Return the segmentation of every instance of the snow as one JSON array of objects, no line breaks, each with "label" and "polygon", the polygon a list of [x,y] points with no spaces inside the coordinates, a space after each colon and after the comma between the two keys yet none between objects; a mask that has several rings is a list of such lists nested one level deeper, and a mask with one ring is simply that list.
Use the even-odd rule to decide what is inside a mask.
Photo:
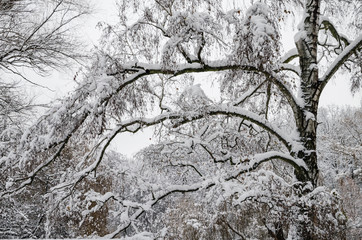
[{"label": "snow", "polygon": [[14,182],[12,178],[11,178],[6,182],[5,187],[7,189],[8,189],[13,186]]},{"label": "snow", "polygon": [[114,193],[110,192],[108,192],[102,195],[102,194],[95,192],[89,192],[91,193],[87,194],[87,199],[90,201],[96,201],[105,202],[109,199],[115,196]]},{"label": "snow", "polygon": [[296,42],[296,43],[304,39],[306,39],[307,35],[307,32],[304,30],[297,32],[294,37],[294,42]]},{"label": "snow", "polygon": [[305,104],[306,104],[304,99],[303,96],[304,92],[303,94],[302,90],[300,86],[298,86],[297,97],[295,98],[297,102],[298,105],[303,108],[304,106],[305,108]]},{"label": "snow", "polygon": [[153,233],[147,232],[140,232],[142,233],[138,233],[130,237],[123,237],[119,239],[128,240],[154,240],[155,238]]},{"label": "snow", "polygon": [[[257,163],[265,161],[267,159],[274,158],[274,157],[278,158],[278,157],[287,159],[294,163],[300,167],[305,168],[303,169],[308,170],[308,168],[305,162],[301,159],[297,159],[292,157],[288,154],[283,153],[275,151],[272,151],[268,152],[262,153],[255,155],[254,154],[255,163]],[[251,165],[253,162],[254,161],[251,161]]]},{"label": "snow", "polygon": [[198,229],[203,226],[202,225],[197,219],[188,219],[186,223],[186,224],[191,226],[196,229]]},{"label": "snow", "polygon": [[[225,69],[235,69],[228,59],[215,61],[205,60],[205,64],[196,63],[186,64],[177,64],[167,67],[161,64],[129,62],[120,67],[117,71],[124,70],[124,80],[120,75],[119,79],[112,76],[107,76],[107,58],[101,58],[99,62],[100,74],[95,74],[94,78],[80,86],[72,97],[58,105],[58,109],[51,110],[48,116],[44,118],[23,135],[19,149],[22,155],[19,159],[20,165],[27,166],[31,161],[24,161],[32,151],[37,151],[50,146],[62,147],[61,143],[79,129],[75,126],[87,127],[88,121],[99,120],[95,116],[108,114],[106,107],[108,99],[118,94],[121,89],[143,76],[152,74],[177,75],[184,72],[221,71]],[[170,104],[169,112],[153,117],[135,117],[130,119],[128,115],[117,117],[117,123],[112,122],[115,126],[112,130],[107,129],[102,136],[93,139],[96,143],[89,154],[78,164],[77,169],[89,163],[83,170],[69,177],[70,181],[62,182],[49,190],[53,191],[75,185],[96,168],[102,159],[104,151],[114,136],[125,130],[135,131],[144,125],[155,125],[165,121],[176,128],[178,122],[191,121],[217,115],[230,116],[246,120],[257,125],[256,130],[266,129],[274,134],[290,151],[297,152],[304,149],[296,132],[289,133],[276,125],[269,122],[262,116],[236,106],[235,102],[220,104],[213,103],[206,95],[200,84],[187,87],[181,94],[179,100],[181,107]],[[114,234],[127,228],[128,224],[133,224],[144,211],[152,211],[152,207],[160,200],[174,192],[191,192],[202,189],[208,189],[212,186],[222,187],[226,196],[230,196],[245,186],[233,180],[243,173],[248,174],[263,163],[272,159],[280,159],[294,166],[308,170],[306,163],[301,159],[294,158],[283,148],[285,152],[273,151],[245,156],[240,156],[244,152],[238,152],[234,155],[226,151],[225,156],[237,156],[233,161],[234,165],[222,164],[217,163],[214,172],[206,177],[202,176],[183,185],[165,182],[159,183],[146,183],[138,187],[142,190],[134,188],[131,195],[135,195],[142,191],[147,192],[147,196],[141,200],[126,200],[112,192],[107,192],[103,195],[97,192],[88,192],[85,199],[98,202],[94,210],[110,199],[114,199],[121,209],[117,214],[122,222]],[[176,24],[164,25],[170,28],[163,31],[173,32],[174,36],[169,40],[164,49],[171,55],[175,45],[188,39],[191,35],[184,36],[185,30],[193,32],[192,38],[198,35],[194,32],[216,32],[213,20],[208,14],[195,12],[174,12],[172,19],[178,23],[182,23],[180,28],[175,28]],[[270,12],[265,4],[257,3],[248,9],[247,14],[254,35],[252,43],[254,49],[260,49],[270,35],[276,34],[276,30],[268,20]],[[205,134],[211,125],[205,124],[194,138],[182,139],[186,146],[190,148],[197,144],[209,142],[226,132],[210,130],[211,134]],[[263,193],[260,189],[272,178],[264,171],[258,178],[258,187],[239,195],[241,201],[253,196],[259,196]],[[327,73],[332,71],[352,49],[362,41],[362,35],[345,49],[327,71],[321,81],[327,78]],[[54,158],[48,158],[41,164],[33,167],[22,185],[30,183],[30,177],[34,177],[41,169],[52,162]],[[122,239],[155,239],[154,234],[147,232],[141,232],[132,237],[126,237]],[[301,24],[294,40],[299,41],[308,35]],[[300,67],[289,64],[281,63],[278,67],[289,69],[300,74]],[[295,47],[279,59],[283,62],[298,53]],[[255,89],[251,89],[243,94],[236,102],[242,101],[252,94]],[[193,218],[186,222],[195,228],[200,228],[200,223]],[[293,97],[299,107],[304,107],[303,96]],[[6,191],[15,186],[12,178],[5,182]],[[325,194],[326,188],[316,188],[308,197],[313,194]],[[316,118],[312,113],[304,111],[307,120]],[[255,51],[260,57],[268,57],[263,51]],[[172,151],[162,149],[162,153],[172,155]],[[94,161],[92,154],[101,152]],[[172,111],[172,107],[179,110],[183,106],[189,109],[184,108],[179,111]],[[289,230],[292,236],[295,229],[291,226]],[[84,215],[90,213],[92,209],[83,211]],[[13,154],[9,157],[16,159],[17,155]],[[161,176],[154,176],[159,182]],[[285,86],[291,94],[292,90]],[[248,69],[247,65],[240,68]],[[208,136],[202,140],[204,134]],[[57,129],[65,124],[64,128]],[[72,139],[77,143],[77,138]],[[312,65],[312,69],[318,66]],[[111,234],[105,237],[115,236]],[[273,179],[277,178],[276,174]]]},{"label": "snow", "polygon": [[304,11],[303,16],[301,20],[297,26],[298,31],[299,30],[303,30],[304,29],[305,21],[307,17],[307,13],[305,12]]},{"label": "snow", "polygon": [[210,101],[204,92],[201,87],[201,84],[197,84],[192,86],[187,87],[181,95],[180,98],[186,97],[187,98],[195,98],[202,99],[206,101]]},{"label": "snow", "polygon": [[281,68],[282,68],[293,71],[295,73],[299,76],[301,75],[301,70],[299,66],[296,66],[292,64],[281,63],[280,65],[279,63],[280,67]]},{"label": "snow", "polygon": [[312,119],[310,120],[315,120],[315,115],[312,113],[306,110],[305,109],[304,113],[306,120]]},{"label": "snow", "polygon": [[280,62],[283,63],[286,61],[290,58],[296,55],[298,56],[298,52],[297,48],[294,48],[290,50],[286,53],[280,58]]}]

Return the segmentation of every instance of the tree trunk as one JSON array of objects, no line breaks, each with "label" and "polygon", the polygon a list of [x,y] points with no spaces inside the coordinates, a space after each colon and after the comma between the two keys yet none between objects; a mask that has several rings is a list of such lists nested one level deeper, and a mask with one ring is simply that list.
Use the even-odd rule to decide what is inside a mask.
[{"label": "tree trunk", "polygon": [[310,181],[314,187],[317,185],[318,171],[316,147],[317,117],[318,103],[320,95],[318,76],[317,53],[317,46],[319,26],[320,6],[320,0],[306,0],[306,9],[303,27],[299,31],[299,38],[296,39],[296,44],[299,54],[301,73],[301,91],[305,104],[302,109],[301,120],[298,127],[302,143],[305,149],[297,153],[297,156],[305,161],[309,169],[309,175],[307,180],[302,174],[297,174],[298,180],[303,182]]},{"label": "tree trunk", "polygon": [[[297,127],[299,132],[304,149],[296,153],[297,157],[304,160],[309,169],[308,176],[297,174],[297,179],[304,184],[311,183],[314,189],[317,185],[318,171],[316,147],[317,127],[317,117],[318,105],[320,94],[320,86],[318,74],[317,49],[319,27],[320,7],[320,0],[306,0],[305,13],[303,21],[299,30],[299,37],[296,38],[296,45],[299,55],[301,74],[301,96],[304,101],[304,105],[301,109],[300,120]],[[314,239],[313,234],[306,224],[302,222],[297,227],[298,234],[301,239]],[[312,191],[312,189],[303,189],[307,192]]]}]

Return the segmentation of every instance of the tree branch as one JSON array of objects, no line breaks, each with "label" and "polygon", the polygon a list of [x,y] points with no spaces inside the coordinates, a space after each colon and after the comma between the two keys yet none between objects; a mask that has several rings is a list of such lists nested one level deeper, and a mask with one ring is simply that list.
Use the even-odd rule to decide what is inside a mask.
[{"label": "tree branch", "polygon": [[340,47],[341,45],[341,40],[345,45],[346,46],[350,44],[350,43],[348,39],[340,34],[339,33],[334,25],[328,18],[324,17],[321,21],[321,25],[324,25],[324,27],[323,29],[327,31],[327,29],[336,40],[339,44]]},{"label": "tree branch", "polygon": [[297,48],[292,48],[294,49],[289,50],[285,55],[280,58],[280,62],[283,63],[288,63],[292,61],[294,59],[300,56],[299,55]]},{"label": "tree branch", "polygon": [[[296,122],[298,122],[300,118],[301,107],[292,92],[281,82],[278,79],[274,72],[270,73],[266,71],[261,70],[253,66],[248,65],[230,64],[227,60],[221,61],[212,62],[211,61],[203,63],[204,64],[196,63],[179,65],[177,68],[165,68],[160,65],[154,65],[150,64],[142,63],[123,65],[121,69],[115,72],[107,74],[110,76],[115,76],[131,72],[132,72],[136,75],[130,77],[122,84],[127,85],[131,83],[144,76],[156,74],[160,74],[171,75],[176,76],[188,73],[215,72],[233,70],[237,70],[253,72],[259,73],[264,75],[268,79],[272,80],[286,98],[293,111],[295,118]],[[280,69],[276,69],[275,72],[281,71]]]},{"label": "tree branch", "polygon": [[300,144],[295,140],[291,138],[278,128],[270,123],[265,119],[256,114],[246,110],[240,107],[236,107],[232,105],[224,104],[219,104],[221,105],[208,106],[199,111],[177,112],[170,112],[159,115],[153,118],[138,118],[129,120],[119,124],[118,129],[114,131],[120,133],[124,129],[130,126],[152,126],[167,120],[174,120],[178,121],[172,127],[178,127],[182,125],[196,120],[201,119],[207,116],[214,116],[221,115],[239,117],[247,120],[257,125],[266,130],[275,136],[291,151],[296,148],[301,148]]},{"label": "tree branch", "polygon": [[362,34],[361,34],[349,45],[343,50],[330,66],[322,77],[319,81],[321,82],[320,89],[321,93],[329,81],[334,75],[337,71],[347,60],[347,59],[361,47],[362,47]]}]

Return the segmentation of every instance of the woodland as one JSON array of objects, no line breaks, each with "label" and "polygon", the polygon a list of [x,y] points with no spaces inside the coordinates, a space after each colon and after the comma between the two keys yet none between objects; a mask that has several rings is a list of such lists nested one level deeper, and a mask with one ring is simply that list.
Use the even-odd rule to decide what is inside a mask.
[{"label": "woodland", "polygon": [[[320,106],[320,99],[327,85],[337,78],[349,86],[351,95],[362,95],[362,2],[358,0],[171,0],[115,0],[117,23],[100,22],[97,27],[102,33],[98,43],[88,51],[75,29],[82,28],[81,21],[95,11],[88,1],[54,0],[0,0],[0,239],[45,238],[197,239],[229,239],[324,240],[341,239],[358,240],[362,235],[362,99],[359,107]],[[28,94],[24,84],[45,88],[37,79],[59,70],[71,73],[76,86],[67,95],[47,104],[38,104],[35,98]],[[142,134],[145,129],[152,129],[154,142],[131,157],[113,149],[118,137],[127,134]],[[287,36],[293,31],[297,32],[291,42]]]}]

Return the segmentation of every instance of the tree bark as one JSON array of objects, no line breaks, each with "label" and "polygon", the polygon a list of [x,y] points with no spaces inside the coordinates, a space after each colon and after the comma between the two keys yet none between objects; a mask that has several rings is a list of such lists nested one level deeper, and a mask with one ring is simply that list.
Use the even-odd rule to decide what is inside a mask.
[{"label": "tree bark", "polygon": [[[300,26],[299,32],[295,42],[299,55],[299,60],[301,72],[301,97],[304,101],[304,105],[301,109],[302,113],[298,116],[302,119],[296,123],[304,149],[296,153],[296,156],[304,160],[309,169],[308,175],[306,180],[306,176],[296,172],[297,179],[305,185],[310,182],[314,189],[317,185],[318,175],[319,170],[318,170],[316,146],[317,136],[317,115],[319,98],[321,93],[318,73],[317,50],[320,10],[320,0],[306,0],[305,7],[305,13],[303,21]],[[301,239],[314,239],[313,235],[308,228],[306,223],[300,222],[297,227],[298,234]],[[311,191],[313,189],[303,189],[307,192]]]},{"label": "tree bark", "polygon": [[301,141],[305,149],[299,151],[296,155],[304,160],[309,169],[309,179],[305,179],[305,175],[299,174],[297,172],[297,179],[303,182],[310,181],[315,188],[317,184],[318,172],[316,145],[317,119],[318,102],[320,94],[317,59],[317,47],[319,27],[320,5],[320,0],[306,0],[305,17],[303,20],[302,26],[299,30],[300,37],[296,41],[296,45],[298,50],[301,72],[301,87],[302,99],[304,99],[304,105],[300,115],[301,119],[297,127],[301,137]]}]

